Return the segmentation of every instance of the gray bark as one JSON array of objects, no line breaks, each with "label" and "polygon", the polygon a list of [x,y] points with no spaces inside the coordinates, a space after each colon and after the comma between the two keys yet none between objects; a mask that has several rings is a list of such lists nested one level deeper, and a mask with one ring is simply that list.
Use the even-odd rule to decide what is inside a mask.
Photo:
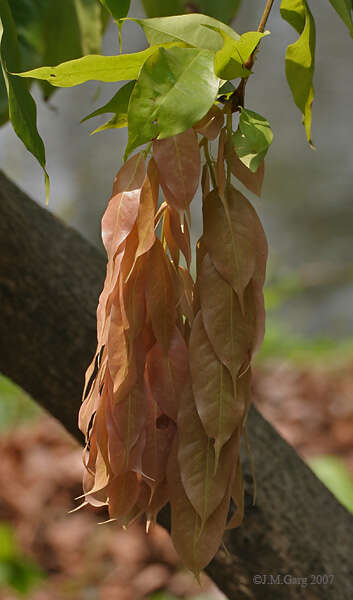
[{"label": "gray bark", "polygon": [[[0,172],[0,370],[25,390],[54,416],[81,442],[81,435],[76,426],[85,370],[93,355],[96,343],[95,312],[99,293],[104,282],[105,257],[77,233],[31,200]],[[255,462],[258,494],[255,507],[251,502],[251,479],[249,461],[244,459],[247,508],[243,527],[226,534],[225,541],[228,553],[221,549],[207,569],[209,575],[230,600],[268,599],[349,600],[353,598],[352,542],[353,536],[353,518],[320,482],[298,456],[256,409],[252,408],[248,420],[249,438]],[[281,583],[268,579],[266,583],[253,583],[254,575],[281,576]],[[333,575],[334,583],[311,583],[311,576]],[[168,510],[161,515],[161,521],[168,528]],[[290,578],[302,578],[300,583],[289,583]]]}]

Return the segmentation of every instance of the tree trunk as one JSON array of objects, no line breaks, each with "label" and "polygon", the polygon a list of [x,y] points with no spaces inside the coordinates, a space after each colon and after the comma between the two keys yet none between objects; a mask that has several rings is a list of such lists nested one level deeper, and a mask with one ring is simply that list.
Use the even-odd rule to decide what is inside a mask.
[{"label": "tree trunk", "polygon": [[[82,437],[76,426],[85,370],[93,355],[96,343],[95,310],[104,279],[105,257],[77,233],[31,200],[0,172],[0,370],[25,390],[55,417],[81,442]],[[255,462],[258,494],[255,507],[251,501],[252,481],[248,459],[244,457],[244,474],[246,489],[246,515],[243,526],[226,534],[225,545],[228,551],[221,549],[208,567],[207,572],[230,600],[268,599],[349,600],[353,598],[353,573],[351,559],[353,552],[353,519],[257,410],[252,407],[248,422],[249,438]],[[164,526],[168,527],[169,517],[166,509],[160,516]],[[329,584],[312,578],[325,575],[329,576]],[[258,584],[253,578],[260,575]]]}]

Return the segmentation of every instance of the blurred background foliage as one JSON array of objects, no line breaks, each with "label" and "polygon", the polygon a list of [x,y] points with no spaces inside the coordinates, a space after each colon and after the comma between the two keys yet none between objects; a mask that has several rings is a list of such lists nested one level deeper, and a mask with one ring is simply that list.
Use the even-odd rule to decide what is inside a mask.
[{"label": "blurred background foliage", "polygon": [[[328,2],[310,3],[317,25],[318,48],[314,82],[313,131],[316,153],[307,147],[299,113],[292,102],[284,73],[285,46],[297,37],[281,19],[277,5],[270,17],[271,41],[261,48],[247,92],[246,106],[263,114],[270,122],[276,138],[267,159],[263,200],[253,201],[263,220],[270,244],[270,261],[266,292],[268,316],[265,343],[256,361],[255,400],[260,409],[307,461],[314,471],[348,509],[353,511],[353,378],[352,131],[350,127],[353,84],[351,73],[352,40]],[[182,596],[202,600],[221,598],[206,581],[202,595],[180,570],[165,539],[152,540],[142,553],[143,539],[138,531],[118,540],[125,553],[119,556],[115,545],[107,560],[106,547],[113,533],[96,533],[96,514],[66,516],[74,496],[80,493],[80,459],[78,450],[31,399],[4,377],[0,378],[0,443],[4,466],[0,470],[0,596],[5,600],[23,596],[36,600],[72,598],[86,600],[135,598],[120,572],[125,564],[129,579],[145,574],[141,584],[150,600],[173,600]],[[89,132],[103,123],[105,116],[81,125],[79,120],[111,97],[117,87],[91,82],[73,89],[56,91],[34,83],[32,90],[38,105],[39,130],[45,142],[52,187],[50,209],[98,246],[100,219],[110,193],[113,178],[121,163],[127,136],[125,130],[112,130],[89,137]],[[40,0],[12,0],[11,5],[16,20],[24,69],[56,63],[99,50],[102,41],[104,54],[118,53],[118,31],[96,0],[68,0],[64,3]],[[43,205],[44,189],[40,168],[17,139],[8,123],[0,129],[0,164],[5,173]],[[233,25],[239,33],[256,28],[265,1],[201,0],[202,11],[224,20],[236,15]],[[144,17],[144,8],[151,16],[183,12],[184,1],[133,0],[130,15]],[[125,52],[144,49],[146,43],[136,24],[124,24],[123,47]],[[200,206],[196,201],[193,207],[193,237],[197,238],[201,227]],[[3,82],[0,76],[0,123],[6,123],[7,113]],[[95,532],[94,558],[85,552],[91,530]],[[101,583],[109,577],[109,569],[117,574],[113,588]],[[38,480],[25,480],[28,464]],[[108,570],[95,570],[99,562],[108,562]],[[53,526],[62,518],[59,533]],[[139,551],[144,557],[133,563]],[[60,472],[61,481],[55,479],[55,472]],[[48,497],[42,490],[51,490]]]}]

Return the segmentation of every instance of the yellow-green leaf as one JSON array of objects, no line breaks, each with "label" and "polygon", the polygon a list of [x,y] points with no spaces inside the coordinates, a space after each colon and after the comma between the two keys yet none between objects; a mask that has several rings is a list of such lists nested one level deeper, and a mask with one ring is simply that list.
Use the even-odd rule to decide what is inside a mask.
[{"label": "yellow-green leaf", "polygon": [[127,126],[128,123],[127,118],[128,105],[131,94],[135,84],[134,79],[121,87],[111,99],[103,106],[92,112],[81,120],[81,123],[87,120],[102,114],[111,113],[115,113],[113,117],[106,123],[96,129],[91,133],[95,133],[110,128],[119,128]]},{"label": "yellow-green leaf", "polygon": [[154,45],[177,40],[198,48],[207,49],[214,52],[220,49],[222,45],[222,41],[218,33],[207,29],[205,26],[211,26],[226,32],[231,37],[236,40],[240,37],[233,29],[221,22],[213,18],[203,14],[197,13],[182,15],[161,18],[139,19],[134,19],[143,29],[150,45]]},{"label": "yellow-green leaf", "polygon": [[208,338],[202,320],[201,312],[199,312],[193,321],[189,345],[192,384],[197,411],[207,435],[214,440],[215,456],[215,468],[217,468],[220,451],[224,445],[230,438],[237,427],[241,425],[244,414],[244,408],[235,397],[232,379],[228,370],[218,359]]},{"label": "yellow-green leaf", "polygon": [[114,82],[124,80],[137,79],[142,66],[148,57],[157,51],[155,47],[139,52],[128,54],[122,54],[114,56],[90,55],[74,60],[65,62],[53,67],[47,66],[16,74],[21,77],[28,77],[48,81],[51,85],[59,87],[70,87],[78,85],[91,80],[96,80],[104,82]]},{"label": "yellow-green leaf", "polygon": [[252,73],[244,65],[263,37],[269,34],[269,32],[262,33],[250,31],[243,34],[239,40],[235,40],[224,31],[218,30],[223,39],[224,44],[222,48],[216,52],[214,64],[216,75],[222,79],[227,80],[247,77]]},{"label": "yellow-green leaf", "polygon": [[293,95],[294,101],[302,113],[307,137],[309,144],[312,145],[311,134],[312,108],[312,103],[314,98],[313,81],[315,62],[315,46],[316,36],[314,19],[307,4],[306,0],[282,0],[280,10],[282,17],[297,31],[300,36],[298,40],[287,48],[285,63],[287,79]]}]

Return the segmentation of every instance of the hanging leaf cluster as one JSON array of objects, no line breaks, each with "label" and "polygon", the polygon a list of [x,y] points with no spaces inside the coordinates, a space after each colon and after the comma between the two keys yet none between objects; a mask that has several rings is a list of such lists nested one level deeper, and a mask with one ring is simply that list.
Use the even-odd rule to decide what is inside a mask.
[{"label": "hanging leaf cluster", "polygon": [[[220,545],[225,528],[241,524],[244,510],[243,485],[239,452],[251,398],[251,358],[263,340],[264,328],[263,288],[267,254],[266,237],[253,205],[232,183],[233,176],[247,189],[260,196],[264,169],[263,160],[273,137],[266,119],[234,102],[234,86],[223,79],[226,70],[231,78],[248,78],[252,72],[242,65],[264,35],[252,31],[242,37],[221,22],[199,13],[183,16],[137,20],[151,45],[141,52],[111,56],[88,55],[53,67],[42,67],[19,74],[24,78],[32,77],[62,88],[93,79],[104,81],[128,80],[108,103],[83,119],[89,119],[106,112],[114,115],[99,129],[128,126],[126,161],[114,179],[112,194],[102,220],[102,238],[107,256],[106,278],[97,309],[97,350],[87,371],[79,424],[86,438],[83,504],[107,505],[111,519],[124,528],[143,515],[148,525],[154,523],[161,508],[169,502],[171,509],[171,534],[175,546],[187,567],[197,574],[211,560]],[[200,189],[202,197],[203,233],[196,247],[196,268],[190,238],[190,205]]]},{"label": "hanging leaf cluster", "polygon": [[[97,312],[97,351],[88,370],[79,424],[86,437],[84,486],[85,502],[95,506],[108,505],[110,518],[125,527],[144,514],[148,524],[154,522],[160,509],[169,501],[171,508],[171,534],[175,546],[186,565],[197,574],[210,560],[220,545],[224,529],[240,525],[243,515],[243,490],[239,450],[251,397],[251,357],[262,341],[264,325],[263,288],[267,253],[266,239],[259,219],[251,203],[235,187],[226,182],[223,113],[214,107],[204,122],[175,136],[153,141],[150,157],[146,160],[144,152],[135,153],[125,163],[115,178],[112,195],[102,220],[102,237],[108,257],[106,277]],[[220,131],[217,163],[203,168],[202,181],[204,229],[197,248],[197,272],[195,282],[190,272],[191,252],[189,229],[189,206],[198,188],[201,174],[201,154],[198,136],[199,126],[215,138]],[[210,186],[210,168],[217,179],[215,187]],[[234,516],[228,519],[232,500],[235,508]],[[239,161],[232,148],[232,165]]]}]

